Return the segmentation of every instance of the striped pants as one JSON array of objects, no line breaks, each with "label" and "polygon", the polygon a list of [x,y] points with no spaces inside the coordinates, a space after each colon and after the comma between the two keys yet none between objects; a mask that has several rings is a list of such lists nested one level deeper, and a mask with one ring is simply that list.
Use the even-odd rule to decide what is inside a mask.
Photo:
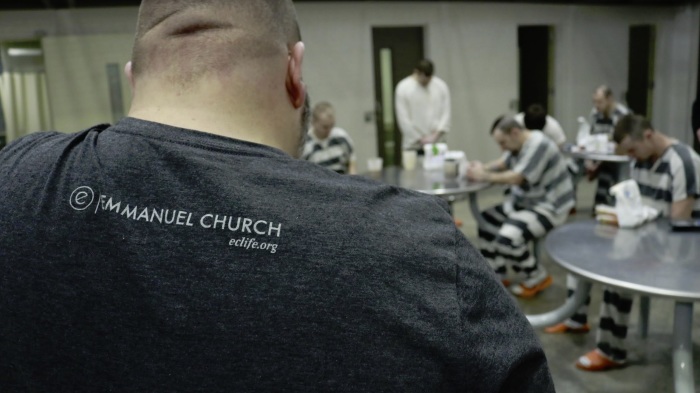
[{"label": "striped pants", "polygon": [[606,287],[604,289],[603,301],[601,305],[599,328],[597,334],[597,347],[604,353],[615,360],[621,361],[626,360],[627,354],[625,347],[624,341],[627,336],[629,317],[633,301],[632,294],[628,292]]},{"label": "striped pants", "polygon": [[[596,338],[597,344],[597,348],[611,358],[618,361],[622,361],[626,360],[627,352],[624,341],[627,336],[629,319],[633,301],[633,297],[632,293],[621,290],[608,287],[603,287],[603,297],[600,308],[600,320]],[[584,305],[580,307],[570,319],[577,324],[583,324],[587,323],[587,307],[590,302],[590,297],[588,297]],[[573,276],[569,275],[567,279],[568,296],[572,296],[578,279]]]},{"label": "striped pants", "polygon": [[517,274],[521,275],[523,279],[527,279],[545,274],[544,270],[530,251],[529,242],[535,239],[542,237],[550,230],[556,226],[563,224],[568,214],[557,215],[547,211],[538,209],[517,209],[507,202],[480,212],[487,225],[478,227],[481,253],[500,277],[505,278],[509,267]]},{"label": "striped pants", "polygon": [[[577,309],[575,313],[566,321],[568,325],[578,327],[587,324],[588,320],[588,307],[590,304],[590,294],[586,299],[583,305]],[[578,280],[574,275],[568,274],[566,283],[567,285],[567,298],[573,297],[575,290]]]}]

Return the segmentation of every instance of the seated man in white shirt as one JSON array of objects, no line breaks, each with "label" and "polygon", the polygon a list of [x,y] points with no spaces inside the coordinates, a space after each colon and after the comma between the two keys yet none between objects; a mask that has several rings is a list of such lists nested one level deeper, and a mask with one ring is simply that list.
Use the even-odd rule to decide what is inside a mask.
[{"label": "seated man in white shirt", "polygon": [[312,127],[307,134],[303,152],[302,158],[342,174],[356,174],[356,161],[354,152],[353,141],[345,130],[335,126],[335,114],[334,109],[330,103],[326,102],[320,102],[313,108],[311,122]]},{"label": "seated man in white shirt", "polygon": [[[550,230],[564,223],[574,202],[572,183],[564,159],[556,145],[541,132],[527,130],[512,117],[497,119],[491,131],[493,138],[506,153],[500,158],[487,164],[472,162],[467,174],[469,179],[510,185],[510,191],[505,202],[482,212],[486,225],[478,228],[481,252],[512,293],[523,298],[533,297],[551,285],[552,278],[529,251],[529,242],[543,236]],[[509,266],[517,274],[519,281],[511,286],[507,276]]]},{"label": "seated man in white shirt", "polygon": [[532,104],[528,106],[526,111],[518,113],[514,117],[520,124],[531,130],[539,130],[543,132],[543,134],[549,138],[561,149],[566,141],[566,136],[559,122],[547,113],[541,104]]}]

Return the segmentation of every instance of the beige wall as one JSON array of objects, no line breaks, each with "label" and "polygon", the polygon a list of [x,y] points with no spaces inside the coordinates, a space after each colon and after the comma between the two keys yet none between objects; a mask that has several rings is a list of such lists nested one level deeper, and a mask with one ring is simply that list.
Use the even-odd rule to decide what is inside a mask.
[{"label": "beige wall", "polygon": [[125,34],[114,34],[112,35],[65,36],[46,37],[42,41],[45,59],[52,123],[55,130],[66,132],[75,132],[95,124],[113,122],[107,73],[107,64],[115,63],[119,64],[123,108],[128,111],[131,96],[128,83],[122,71],[131,54],[132,36]]},{"label": "beige wall", "polygon": [[[509,111],[509,103],[518,96],[517,25],[550,24],[556,28],[555,61],[555,109],[553,115],[559,119],[571,139],[574,135],[576,117],[588,114],[591,106],[590,97],[594,86],[607,82],[619,96],[623,95],[627,81],[628,26],[635,24],[653,24],[657,26],[656,83],[653,117],[657,127],[685,141],[690,141],[689,119],[697,72],[699,6],[663,7],[613,7],[566,5],[465,3],[453,2],[409,2],[403,3],[357,2],[325,3],[310,2],[296,4],[307,50],[304,71],[313,101],[329,100],[337,107],[338,125],[346,129],[357,143],[359,170],[365,169],[367,158],[377,153],[374,122],[365,122],[363,115],[374,108],[371,31],[374,26],[420,25],[425,27],[427,56],[434,60],[438,74],[449,83],[453,96],[453,130],[448,140],[451,148],[465,150],[470,158],[485,160],[497,154],[497,148],[488,136],[488,127],[496,115]],[[32,38],[38,29],[48,34],[47,58],[51,99],[57,124],[70,131],[85,128],[90,120],[98,120],[81,105],[61,107],[63,99],[93,84],[98,88],[85,91],[93,98],[75,98],[80,101],[106,104],[106,77],[95,70],[105,71],[104,61],[126,61],[137,10],[133,7],[97,10],[73,10],[0,13],[0,39]],[[80,73],[70,68],[74,60],[59,58],[66,55],[49,47],[63,41],[86,63]],[[83,42],[91,50],[79,49],[83,41],[76,38],[53,38],[67,35],[103,35]],[[80,74],[89,74],[92,79],[69,86],[68,82]],[[114,40],[107,46],[98,43],[107,37]],[[102,113],[104,108],[91,110]]]},{"label": "beige wall", "polygon": [[452,92],[453,128],[448,140],[449,148],[466,151],[470,159],[486,160],[499,154],[497,148],[488,135],[488,128],[496,116],[510,111],[509,103],[518,97],[517,25],[547,24],[555,26],[555,109],[552,114],[560,120],[570,139],[575,137],[577,117],[590,113],[592,90],[601,83],[608,83],[619,97],[623,97],[627,82],[628,27],[634,24],[653,24],[657,26],[656,86],[653,118],[658,127],[683,140],[690,141],[689,119],[695,84],[698,50],[697,22],[700,18],[698,6],[670,8],[610,7],[556,5],[463,3],[417,3],[391,4],[370,2],[350,4],[307,3],[299,5],[299,15],[308,52],[305,65],[305,77],[311,88],[312,97],[337,103],[339,123],[349,131],[358,143],[358,161],[360,165],[377,152],[374,124],[365,123],[362,115],[373,108],[373,85],[371,31],[372,26],[422,25],[426,31],[426,55],[435,62],[437,74],[448,82]]}]

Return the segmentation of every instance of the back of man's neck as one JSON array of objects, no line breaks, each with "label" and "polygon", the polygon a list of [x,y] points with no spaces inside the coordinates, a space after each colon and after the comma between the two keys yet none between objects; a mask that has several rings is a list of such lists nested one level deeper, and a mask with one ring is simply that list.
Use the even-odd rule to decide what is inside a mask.
[{"label": "back of man's neck", "polygon": [[288,130],[282,129],[287,125],[290,114],[281,109],[283,105],[280,100],[270,96],[266,97],[250,92],[245,85],[223,87],[215,89],[191,89],[186,92],[153,90],[146,86],[138,86],[128,116],[182,128],[189,129],[266,145],[281,149],[291,154],[296,154],[297,136],[290,136]]},{"label": "back of man's neck", "polygon": [[284,145],[274,136],[281,130],[274,130],[272,124],[263,124],[258,117],[241,115],[234,112],[223,112],[200,107],[196,108],[176,107],[171,106],[165,107],[155,107],[134,108],[129,112],[129,116],[140,119],[159,123],[181,128],[188,129],[275,147],[287,151]]}]

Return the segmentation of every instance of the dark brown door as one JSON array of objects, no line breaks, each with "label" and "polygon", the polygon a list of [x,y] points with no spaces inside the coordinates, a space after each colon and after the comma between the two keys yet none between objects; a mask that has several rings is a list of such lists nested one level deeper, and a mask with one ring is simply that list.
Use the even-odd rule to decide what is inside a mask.
[{"label": "dark brown door", "polygon": [[552,76],[553,27],[545,25],[535,25],[531,26],[518,26],[519,73],[519,97],[518,110],[523,112],[530,104],[540,103],[548,113],[553,112],[553,100],[549,99],[554,93]]},{"label": "dark brown door", "polygon": [[424,55],[424,44],[423,27],[378,27],[372,29],[375,91],[375,116],[377,131],[378,156],[383,158],[384,166],[401,165],[401,135],[396,120],[394,108],[394,90],[399,81],[413,72],[413,68]]},{"label": "dark brown door", "polygon": [[[700,154],[700,135],[697,134],[700,129],[700,49],[698,52],[698,71],[696,75],[697,84],[696,87],[696,96],[692,106],[691,120],[691,124],[693,140],[693,145],[695,150]],[[700,40],[698,40],[699,44],[700,46]]]},{"label": "dark brown door", "polygon": [[629,34],[628,71],[628,82],[626,96],[627,104],[632,111],[650,118],[652,114],[652,110],[654,81],[653,77],[654,71],[655,41],[655,27],[652,25],[638,25],[630,27]]}]

